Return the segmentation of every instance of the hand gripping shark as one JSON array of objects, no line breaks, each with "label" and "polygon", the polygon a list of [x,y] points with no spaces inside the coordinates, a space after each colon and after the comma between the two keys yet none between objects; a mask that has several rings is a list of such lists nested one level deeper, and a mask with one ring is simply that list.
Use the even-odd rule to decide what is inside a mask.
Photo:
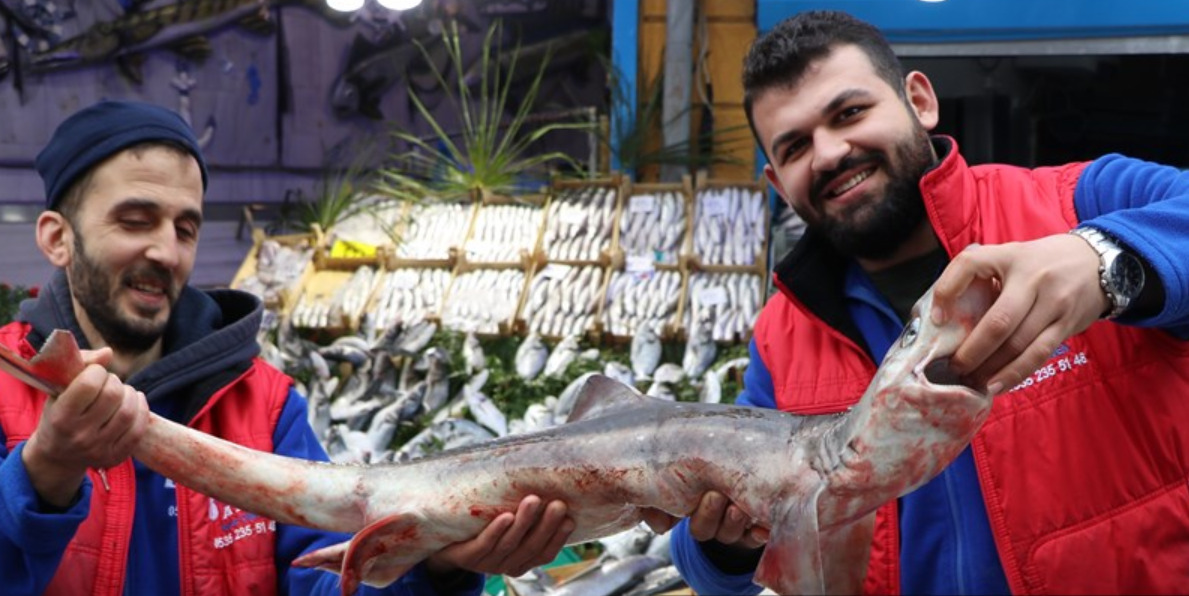
[{"label": "hand gripping shark", "polygon": [[[647,398],[609,378],[594,375],[582,390],[567,424],[541,432],[509,437],[400,464],[365,467],[317,463],[250,450],[154,416],[133,457],[176,482],[240,508],[286,523],[355,534],[350,541],[304,555],[293,564],[341,573],[343,594],[352,594],[361,583],[384,587],[441,547],[473,537],[499,513],[513,511],[525,494],[566,501],[576,526],[570,541],[577,543],[610,535],[638,524],[642,508],[657,508],[678,516],[689,515],[707,489],[722,492],[771,533],[754,580],[781,594],[859,592],[865,573],[876,508],[934,478],[968,444],[990,411],[991,396],[961,385],[948,368],[949,357],[989,307],[993,297],[990,282],[975,284],[963,295],[949,321],[937,327],[930,322],[931,290],[914,307],[912,318],[859,402],[843,414],[808,416],[731,405],[669,402]],[[50,394],[60,393],[83,365],[72,335],[55,331],[38,356],[27,362],[8,350],[0,350],[0,366]]]}]

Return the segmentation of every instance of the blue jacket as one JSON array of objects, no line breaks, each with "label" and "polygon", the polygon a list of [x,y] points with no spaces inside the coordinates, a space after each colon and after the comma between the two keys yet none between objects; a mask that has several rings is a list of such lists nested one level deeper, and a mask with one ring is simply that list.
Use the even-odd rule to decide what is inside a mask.
[{"label": "blue jacket", "polygon": [[[1135,325],[1164,328],[1180,338],[1189,338],[1189,247],[1183,239],[1189,228],[1189,176],[1179,174],[1175,169],[1111,154],[1088,165],[1078,180],[1073,201],[1080,221],[1104,229],[1140,253],[1155,271],[1165,289],[1165,309],[1148,319],[1126,321]],[[926,485],[899,500],[901,592],[908,593],[961,594],[1008,593],[1008,586],[992,537],[971,452],[968,448],[945,471]],[[902,328],[898,318],[858,266],[852,263],[843,281],[848,311],[876,362],[880,362]],[[760,592],[749,571],[732,575],[717,569],[689,533],[687,520],[674,529],[671,551],[678,568],[698,594],[752,594]],[[751,359],[737,403],[775,409],[774,383],[753,341]],[[1166,197],[1159,202],[1146,203],[1154,197]]]},{"label": "blue jacket", "polygon": [[[187,287],[179,300],[165,335],[163,358],[126,381],[147,395],[151,411],[184,424],[220,386],[212,386],[211,379],[227,378],[219,373],[240,368],[257,355],[259,348],[255,340],[262,313],[259,301],[246,293],[229,291],[205,293]],[[0,594],[40,594],[56,571],[63,551],[78,527],[88,515],[92,485],[85,479],[79,498],[66,512],[43,513],[20,456],[24,442],[9,454],[0,435],[0,561]],[[180,591],[176,505],[172,482],[136,462],[137,496],[125,587],[125,594],[176,594]],[[350,536],[277,523],[276,540],[279,594],[340,594],[339,576],[319,570],[291,567],[291,562],[301,554],[348,540]],[[19,319],[33,325],[29,340],[38,347],[52,329],[70,329],[82,343],[86,342],[73,313],[64,274],[58,271],[37,299],[23,302]],[[306,399],[292,389],[273,431],[275,454],[327,462],[327,456],[308,423]],[[359,594],[435,595],[422,566],[417,567],[385,591],[364,587]],[[482,587],[481,575],[462,572],[453,593],[480,594]]]}]

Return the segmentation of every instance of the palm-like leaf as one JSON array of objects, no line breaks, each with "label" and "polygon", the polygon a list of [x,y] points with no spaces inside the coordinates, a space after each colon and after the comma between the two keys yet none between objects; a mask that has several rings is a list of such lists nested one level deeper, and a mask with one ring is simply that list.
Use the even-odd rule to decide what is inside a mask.
[{"label": "palm-like leaf", "polygon": [[[590,130],[594,127],[589,122],[553,122],[528,130],[530,118],[549,59],[548,52],[511,117],[505,118],[516,69],[520,43],[515,43],[506,73],[499,66],[503,51],[501,22],[497,21],[488,29],[483,41],[477,91],[467,84],[460,37],[456,22],[443,32],[443,40],[456,80],[448,83],[441,69],[428,59],[435,78],[454,112],[460,114],[461,128],[457,140],[436,119],[416,91],[410,88],[409,95],[418,115],[429,125],[433,135],[425,139],[404,129],[394,129],[393,137],[410,145],[410,149],[396,156],[396,165],[381,170],[377,189],[384,194],[403,199],[431,196],[445,199],[472,196],[476,193],[507,194],[513,191],[523,175],[538,172],[544,177],[543,167],[555,163],[564,163],[580,171],[580,163],[562,152],[531,153],[532,146],[550,133],[563,130]],[[428,50],[418,42],[418,48],[428,58]]]}]

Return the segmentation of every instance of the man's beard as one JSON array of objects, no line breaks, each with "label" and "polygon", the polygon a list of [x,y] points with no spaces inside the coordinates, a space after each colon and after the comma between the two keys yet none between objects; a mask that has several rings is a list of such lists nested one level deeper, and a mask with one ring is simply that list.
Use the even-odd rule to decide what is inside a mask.
[{"label": "man's beard", "polygon": [[[119,311],[112,285],[112,279],[99,264],[88,257],[80,236],[76,233],[74,241],[74,258],[71,264],[69,278],[73,295],[86,313],[92,325],[108,345],[118,352],[138,354],[149,350],[163,335],[167,321],[157,322],[152,320],[126,315]],[[128,273],[123,280],[152,277],[161,282],[166,289],[169,306],[171,310],[177,299],[177,293],[173,288],[168,272],[158,267],[146,266],[140,270]]]},{"label": "man's beard", "polygon": [[820,189],[842,173],[864,163],[882,165],[890,178],[883,200],[861,202],[848,206],[839,213],[827,216],[819,209],[815,224],[833,246],[843,254],[862,259],[876,259],[887,258],[911,236],[926,215],[919,186],[919,179],[933,163],[934,159],[928,134],[920,125],[916,123],[912,136],[893,147],[898,162],[893,166],[888,155],[883,152],[845,158],[833,172],[822,176],[812,190],[811,196],[815,199],[821,195]]}]

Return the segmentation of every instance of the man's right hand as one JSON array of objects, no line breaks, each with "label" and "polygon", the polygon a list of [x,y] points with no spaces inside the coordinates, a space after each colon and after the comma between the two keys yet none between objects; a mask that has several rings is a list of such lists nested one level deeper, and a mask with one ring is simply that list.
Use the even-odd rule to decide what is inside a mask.
[{"label": "man's right hand", "polygon": [[22,459],[34,487],[43,501],[55,507],[68,508],[74,500],[88,468],[104,469],[116,465],[129,457],[146,429],[149,413],[146,397],[103,368],[111,358],[111,350],[106,349],[84,353],[84,360],[89,364],[70,384],[62,394],[46,403],[37,428],[24,447]]},{"label": "man's right hand", "polygon": [[[691,535],[694,539],[703,542],[713,540],[725,545],[746,549],[755,549],[764,545],[767,541],[769,529],[752,525],[752,521],[745,513],[722,494],[716,491],[708,491],[703,496],[695,510],[689,515],[690,520],[689,527]],[[644,520],[657,534],[666,532],[677,523],[678,518],[656,509],[646,509],[643,513]]]}]

